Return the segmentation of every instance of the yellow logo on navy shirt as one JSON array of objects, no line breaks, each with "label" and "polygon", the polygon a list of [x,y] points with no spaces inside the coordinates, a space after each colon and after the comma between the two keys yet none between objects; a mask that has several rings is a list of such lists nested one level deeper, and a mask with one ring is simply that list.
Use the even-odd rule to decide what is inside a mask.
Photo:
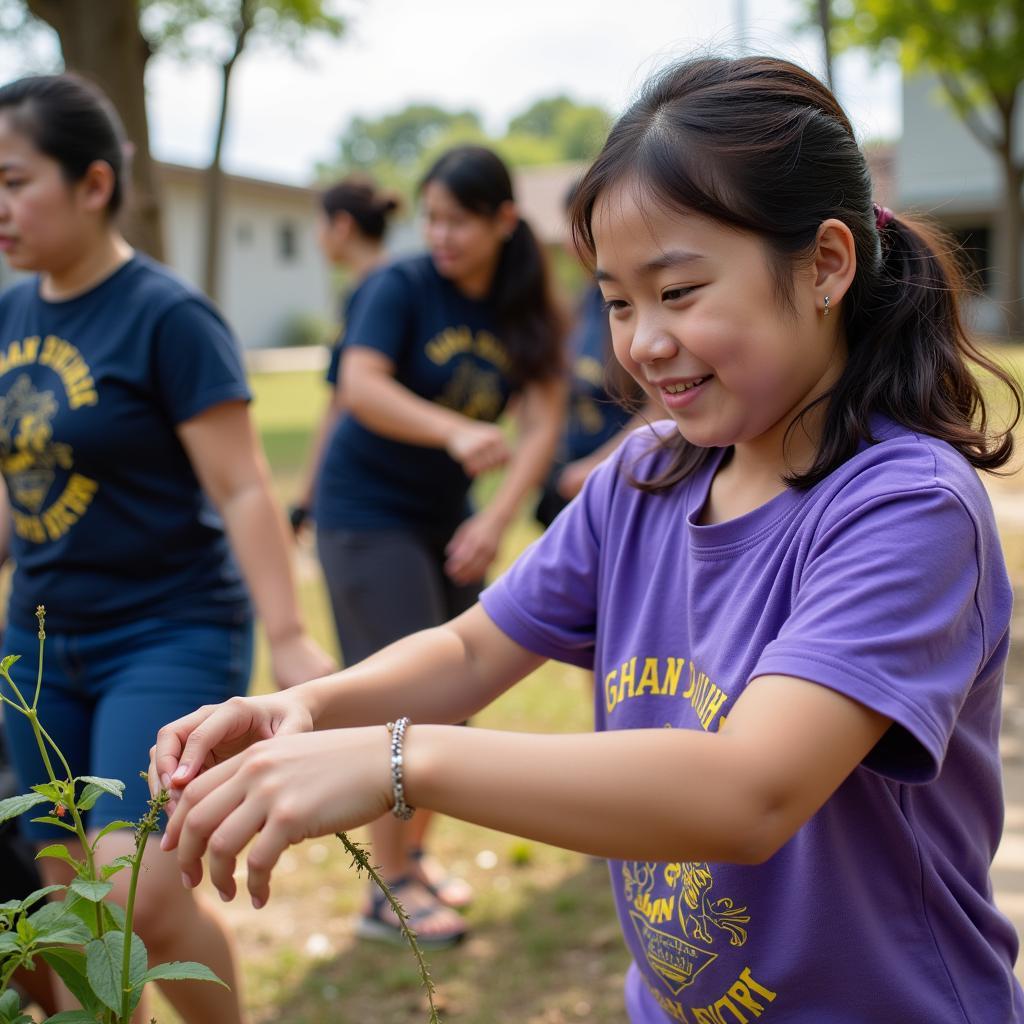
[{"label": "yellow logo on navy shirt", "polygon": [[[72,448],[65,443],[54,440],[52,422],[60,407],[53,390],[38,390],[27,373],[20,373],[0,401],[0,464],[10,493],[15,532],[22,538],[35,543],[55,540],[67,533],[88,509],[98,489],[97,482],[73,470],[74,460]],[[90,369],[76,347],[54,335],[42,340],[36,336],[13,342],[0,355],[0,377],[31,364],[46,365],[55,372],[63,385],[69,410],[98,404],[98,397]],[[47,505],[47,499],[60,472],[70,474],[58,497]]]},{"label": "yellow logo on navy shirt", "polygon": [[471,355],[494,368],[489,369],[474,360],[461,362],[456,368],[440,396],[436,399],[437,403],[473,419],[494,421],[503,407],[502,381],[511,371],[511,361],[505,346],[495,335],[485,330],[474,332],[466,326],[447,327],[426,344],[426,356],[437,366],[444,366],[460,355]]}]

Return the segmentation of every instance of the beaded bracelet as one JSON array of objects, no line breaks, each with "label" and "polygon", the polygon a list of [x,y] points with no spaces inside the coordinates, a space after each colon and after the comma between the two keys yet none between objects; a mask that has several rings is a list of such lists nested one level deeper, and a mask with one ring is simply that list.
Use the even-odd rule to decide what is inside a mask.
[{"label": "beaded bracelet", "polygon": [[390,758],[392,785],[394,800],[392,812],[396,817],[402,820],[408,820],[415,814],[415,809],[406,803],[404,789],[403,758],[403,744],[405,732],[411,721],[408,717],[401,717],[396,722],[387,722],[387,729],[390,735]]}]

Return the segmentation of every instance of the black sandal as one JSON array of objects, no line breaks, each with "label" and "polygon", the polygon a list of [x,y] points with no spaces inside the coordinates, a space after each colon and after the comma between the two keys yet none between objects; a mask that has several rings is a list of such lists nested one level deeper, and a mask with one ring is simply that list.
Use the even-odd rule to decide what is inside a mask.
[{"label": "black sandal", "polygon": [[[474,893],[471,886],[466,880],[456,876],[447,876],[438,883],[432,883],[423,878],[417,879],[440,903],[454,910],[464,910],[472,903]],[[418,869],[422,870],[421,863],[426,854],[422,847],[417,847],[409,851],[409,856]],[[451,894],[452,889],[460,890],[466,894],[464,898],[460,899]]]},{"label": "black sandal", "polygon": [[[428,918],[444,905],[427,885],[414,878],[407,876],[388,883],[393,896],[401,903],[401,894],[412,886],[419,886],[438,899],[438,906],[422,908],[418,911],[408,912],[409,927],[415,933],[419,946],[426,950],[433,950],[449,948],[461,942],[469,931],[464,923],[450,929],[428,935],[419,935],[416,926],[417,922]],[[355,928],[356,937],[395,945],[404,945],[407,941],[397,920],[390,920],[394,912],[382,891],[375,884],[372,889],[370,910],[360,915]]]}]

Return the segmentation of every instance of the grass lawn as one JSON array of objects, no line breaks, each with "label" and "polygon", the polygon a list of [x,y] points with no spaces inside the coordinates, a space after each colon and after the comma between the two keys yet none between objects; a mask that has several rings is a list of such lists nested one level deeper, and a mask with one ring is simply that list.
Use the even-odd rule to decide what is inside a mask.
[{"label": "grass lawn", "polygon": [[[621,992],[627,961],[612,906],[606,867],[580,856],[444,819],[434,830],[436,849],[449,864],[472,881],[479,896],[469,914],[473,935],[463,947],[429,956],[446,1020],[475,1024],[562,1024],[574,1021],[608,1024],[624,1021]],[[337,841],[326,839],[304,843],[286,854],[274,877],[274,893],[267,908],[257,913],[240,899],[224,909],[238,936],[244,971],[246,1001],[256,1024],[418,1024],[427,1018],[413,962],[405,951],[353,941],[351,922],[364,893]],[[255,412],[282,503],[295,497],[311,434],[326,396],[317,374],[296,373],[254,376]],[[479,716],[478,725],[503,729],[558,732],[591,728],[590,679],[578,670],[549,663]],[[312,552],[305,549],[300,560],[302,601],[315,636],[333,650],[334,642],[326,601]],[[1010,522],[1004,535],[1015,583],[1024,583],[1024,528]],[[500,562],[506,565],[537,533],[525,516],[509,534]],[[1020,503],[1022,481],[1012,478],[993,484],[993,496]],[[265,649],[261,643],[253,686],[259,691],[270,687]],[[1021,370],[1024,348],[1002,347],[998,354]],[[158,1004],[161,1024],[177,1020],[163,1003]]]}]

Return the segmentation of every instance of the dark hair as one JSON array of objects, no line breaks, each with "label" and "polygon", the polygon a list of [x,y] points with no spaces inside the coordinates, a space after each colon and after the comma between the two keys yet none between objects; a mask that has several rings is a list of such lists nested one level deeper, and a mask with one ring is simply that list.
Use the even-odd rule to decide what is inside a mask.
[{"label": "dark hair", "polygon": [[[553,299],[544,254],[527,222],[520,218],[511,236],[503,245],[490,296],[496,308],[498,322],[512,363],[512,375],[518,383],[550,377],[563,371],[563,318]],[[442,184],[462,207],[471,213],[490,218],[494,217],[503,203],[514,200],[509,170],[497,154],[485,147],[466,145],[447,150],[430,168],[420,183],[420,192],[431,182]]]},{"label": "dark hair", "polygon": [[31,141],[37,150],[58,163],[67,182],[73,184],[81,180],[94,161],[104,161],[112,168],[115,183],[106,209],[109,215],[115,215],[123,204],[126,179],[125,134],[119,117],[110,101],[98,87],[74,74],[67,73],[62,75],[29,76],[0,87],[0,111],[8,111],[17,130]]},{"label": "dark hair", "polygon": [[327,188],[320,197],[321,205],[328,219],[345,212],[352,218],[361,233],[372,240],[381,240],[386,233],[389,217],[400,208],[401,202],[397,196],[379,191],[372,179],[361,176],[350,176]]},{"label": "dark hair", "polygon": [[[690,210],[763,239],[779,301],[791,306],[794,264],[812,257],[819,225],[831,217],[848,225],[855,242],[858,270],[840,307],[848,352],[846,366],[832,390],[799,413],[804,416],[819,402],[827,402],[821,443],[811,468],[786,480],[797,489],[813,486],[854,455],[860,443],[873,443],[869,417],[879,413],[911,429],[948,442],[978,469],[995,470],[1013,455],[1012,429],[1021,416],[1021,385],[974,346],[960,315],[960,296],[965,288],[964,275],[951,255],[957,247],[924,221],[901,216],[877,227],[869,170],[849,122],[834,96],[811,74],[788,61],[752,55],[735,59],[707,57],[680,62],[654,77],[612,130],[602,151],[580,184],[571,214],[574,238],[583,253],[593,260],[592,214],[599,195],[622,182],[669,209]],[[658,479],[636,484],[652,491],[671,486],[702,465],[711,454],[675,434],[664,443],[676,453],[670,467]],[[990,432],[984,394],[970,364],[986,371],[1011,390],[1015,412],[1011,425]]]}]

